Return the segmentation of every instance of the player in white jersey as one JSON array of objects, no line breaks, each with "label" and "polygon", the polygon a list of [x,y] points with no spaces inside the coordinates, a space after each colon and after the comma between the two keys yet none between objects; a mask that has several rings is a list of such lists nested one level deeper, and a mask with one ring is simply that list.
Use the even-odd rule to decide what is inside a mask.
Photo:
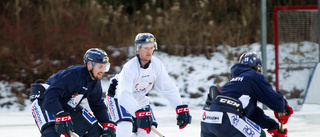
[{"label": "player in white jersey", "polygon": [[159,93],[160,91],[176,110],[177,116],[177,124],[181,129],[191,123],[191,117],[189,111],[188,105],[183,105],[178,89],[173,83],[161,61],[156,57],[152,55],[157,48],[156,38],[151,33],[139,33],[135,39],[135,47],[137,55],[125,64],[120,73],[110,80],[110,84],[107,99],[108,106],[113,119],[117,124],[117,128],[116,133],[117,137],[129,137],[133,136],[144,137],[155,137],[155,133],[150,130],[152,125],[155,129],[157,126],[157,122],[156,122],[149,103],[149,98],[146,94],[154,87]]}]

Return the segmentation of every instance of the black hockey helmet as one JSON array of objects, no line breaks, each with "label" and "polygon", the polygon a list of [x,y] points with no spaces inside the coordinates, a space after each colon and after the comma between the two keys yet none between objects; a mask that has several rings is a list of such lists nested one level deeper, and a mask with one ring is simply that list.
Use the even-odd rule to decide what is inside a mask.
[{"label": "black hockey helmet", "polygon": [[141,47],[144,44],[149,43],[153,43],[154,45],[155,50],[157,50],[157,44],[156,39],[153,34],[149,33],[140,33],[136,35],[135,40],[135,49],[137,54],[138,52],[138,51]]},{"label": "black hockey helmet", "polygon": [[90,48],[92,49],[88,49],[85,54],[83,60],[84,60],[84,64],[87,65],[88,62],[91,61],[93,65],[91,66],[94,67],[95,63],[106,63],[107,65],[105,71],[106,73],[109,70],[110,66],[109,59],[107,53],[103,50],[99,48]]},{"label": "black hockey helmet", "polygon": [[255,52],[246,52],[244,53],[240,56],[239,63],[242,64],[249,66],[255,70],[259,72],[262,72],[262,61],[260,56]]}]

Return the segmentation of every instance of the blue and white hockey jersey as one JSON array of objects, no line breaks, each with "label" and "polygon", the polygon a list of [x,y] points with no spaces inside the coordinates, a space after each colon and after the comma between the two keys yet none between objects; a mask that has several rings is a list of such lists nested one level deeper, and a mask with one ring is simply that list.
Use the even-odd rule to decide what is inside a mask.
[{"label": "blue and white hockey jersey", "polygon": [[80,104],[83,99],[87,97],[90,108],[100,123],[104,123],[109,121],[108,111],[102,97],[102,89],[100,80],[92,80],[86,66],[77,65],[71,66],[64,70],[62,70],[53,75],[48,79],[46,83],[50,85],[46,91],[44,95],[44,101],[42,106],[49,112],[52,114],[55,114],[63,110],[72,110]]},{"label": "blue and white hockey jersey", "polygon": [[274,120],[264,114],[263,110],[257,106],[257,101],[259,101],[267,106],[271,109],[277,112],[281,112],[284,110],[286,102],[282,94],[275,91],[267,80],[262,74],[255,71],[250,67],[246,65],[239,64],[235,64],[231,69],[231,79],[221,90],[222,95],[231,97],[240,100],[242,104],[244,110],[244,115],[259,125],[263,128],[269,128],[275,124]]}]

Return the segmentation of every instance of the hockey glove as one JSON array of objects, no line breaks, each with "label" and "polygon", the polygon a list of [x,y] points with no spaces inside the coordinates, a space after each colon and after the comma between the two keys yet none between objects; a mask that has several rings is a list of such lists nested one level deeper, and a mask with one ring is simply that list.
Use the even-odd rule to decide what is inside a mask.
[{"label": "hockey glove", "polygon": [[114,122],[106,122],[108,123],[104,123],[103,126],[103,130],[102,137],[116,137],[116,126]]},{"label": "hockey glove", "polygon": [[70,137],[70,136],[69,132],[72,131],[73,133],[73,125],[71,119],[71,118],[70,114],[71,113],[62,111],[60,112],[55,115],[55,128],[56,132],[60,135],[62,134],[66,137]]},{"label": "hockey glove", "polygon": [[114,97],[116,89],[116,87],[118,84],[117,78],[116,80],[115,78],[111,80],[110,85],[108,89],[108,96],[113,97]]},{"label": "hockey glove", "polygon": [[137,127],[142,129],[146,131],[149,134],[151,130],[152,122],[153,124],[152,118],[152,114],[149,108],[144,108],[146,109],[139,109],[139,110],[135,112],[136,117]]},{"label": "hockey glove", "polygon": [[277,123],[277,125],[273,127],[273,128],[268,130],[268,133],[271,134],[272,137],[287,137],[287,129],[284,129],[282,132],[279,128],[279,126]]},{"label": "hockey glove", "polygon": [[290,118],[294,111],[293,111],[292,107],[289,106],[287,100],[286,102],[285,109],[281,112],[280,113],[274,112],[275,117],[279,120],[278,121],[284,124],[285,124],[287,123],[289,118]]},{"label": "hockey glove", "polygon": [[192,117],[190,115],[188,105],[179,105],[181,106],[177,106],[176,110],[177,116],[177,125],[178,125],[180,129],[182,129],[188,125],[189,124],[191,124],[191,119]]}]

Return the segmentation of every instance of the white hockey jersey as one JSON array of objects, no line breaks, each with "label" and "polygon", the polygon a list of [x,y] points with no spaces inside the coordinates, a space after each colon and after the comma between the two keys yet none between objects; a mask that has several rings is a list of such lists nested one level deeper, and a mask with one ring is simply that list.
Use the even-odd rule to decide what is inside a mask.
[{"label": "white hockey jersey", "polygon": [[178,88],[174,84],[168,74],[160,59],[154,56],[153,56],[150,63],[149,67],[145,69],[141,67],[138,57],[135,57],[126,63],[121,71],[118,76],[118,84],[115,96],[118,100],[120,105],[124,107],[132,116],[135,116],[135,112],[149,104],[149,97],[145,95],[154,87],[157,91],[162,93],[162,94],[171,104],[175,109],[178,105],[182,105],[182,103]]}]

